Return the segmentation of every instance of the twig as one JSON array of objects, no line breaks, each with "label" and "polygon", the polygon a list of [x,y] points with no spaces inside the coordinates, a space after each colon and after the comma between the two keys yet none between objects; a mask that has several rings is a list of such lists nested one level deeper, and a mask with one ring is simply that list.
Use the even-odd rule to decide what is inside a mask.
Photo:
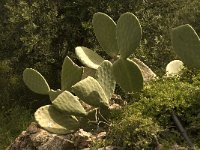
[{"label": "twig", "polygon": [[180,132],[183,136],[184,138],[187,142],[191,149],[195,149],[194,145],[188,136],[186,131],[179,120],[175,112],[173,110],[172,113],[172,117],[176,125]]}]

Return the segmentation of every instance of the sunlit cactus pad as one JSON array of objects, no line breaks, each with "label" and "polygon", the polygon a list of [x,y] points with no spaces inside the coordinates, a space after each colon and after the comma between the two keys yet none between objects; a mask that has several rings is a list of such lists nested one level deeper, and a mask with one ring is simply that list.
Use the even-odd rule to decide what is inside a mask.
[{"label": "sunlit cactus pad", "polygon": [[76,47],[75,50],[76,55],[77,55],[79,60],[85,65],[88,67],[95,69],[97,69],[99,65],[103,62],[104,59],[99,55],[97,54],[93,51],[85,47]]},{"label": "sunlit cactus pad", "polygon": [[106,60],[98,67],[96,74],[96,78],[99,83],[103,89],[106,95],[108,100],[111,99],[112,95],[114,92],[116,83],[113,76],[112,71],[112,63]]},{"label": "sunlit cactus pad", "polygon": [[51,105],[46,105],[44,106],[43,106],[38,109],[37,110],[34,115],[36,120],[40,126],[50,132],[58,134],[65,134],[73,132],[79,128],[78,122],[76,118],[58,111],[56,108]]},{"label": "sunlit cactus pad", "polygon": [[79,115],[81,116],[86,115],[86,111],[85,110],[79,101],[78,97],[74,96],[74,95],[67,91],[62,92],[53,102],[52,102],[54,106],[64,113],[71,115]]},{"label": "sunlit cactus pad", "polygon": [[57,98],[57,96],[63,92],[64,91],[59,90],[61,89],[53,90],[51,89],[49,92],[49,97],[52,103],[53,101],[53,100]]},{"label": "sunlit cactus pad", "polygon": [[74,85],[72,88],[73,92],[82,100],[88,104],[95,107],[107,107],[109,104],[108,100],[105,93],[104,92],[102,88],[98,82],[98,81],[94,79],[95,78],[89,76],[83,80],[82,80]]},{"label": "sunlit cactus pad", "polygon": [[71,91],[71,86],[78,82],[79,80],[80,82],[83,72],[83,67],[80,67],[73,62],[68,56],[66,56],[63,63],[62,67],[61,76],[61,89],[63,90],[67,90]]},{"label": "sunlit cactus pad", "polygon": [[37,71],[31,68],[26,68],[23,73],[23,78],[24,82],[28,87],[31,90],[36,93],[40,94],[44,94],[44,95],[48,94],[48,93],[50,90],[50,88],[47,82],[43,76]]}]

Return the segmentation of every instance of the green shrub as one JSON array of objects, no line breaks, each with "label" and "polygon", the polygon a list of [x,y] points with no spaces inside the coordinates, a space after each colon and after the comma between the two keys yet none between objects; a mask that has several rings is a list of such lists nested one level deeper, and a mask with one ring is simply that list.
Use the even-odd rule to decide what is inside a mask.
[{"label": "green shrub", "polygon": [[[115,117],[119,117],[111,126],[110,130],[108,134],[108,140],[110,140],[112,141],[114,145],[119,146],[123,148],[130,149],[149,149],[156,146],[156,136],[161,129],[155,122],[152,118],[143,116],[140,112],[135,112],[131,115],[130,113],[129,115],[125,114],[120,115],[120,117],[118,116]],[[125,107],[124,111],[126,109]]]},{"label": "green shrub", "polygon": [[[186,82],[182,82],[177,79],[162,79],[157,81],[153,82],[146,86],[139,100],[128,106],[121,111],[114,115],[113,124],[110,129],[110,135],[113,141],[121,146],[136,148],[137,150],[138,146],[134,144],[142,142],[145,139],[147,143],[140,146],[139,144],[139,149],[144,148],[151,146],[156,146],[155,137],[157,138],[158,142],[166,147],[168,146],[170,147],[176,143],[183,146],[187,145],[172,119],[171,113],[175,110],[175,112],[191,138],[195,145],[199,147],[200,146],[199,139],[200,135],[195,133],[199,133],[199,112],[200,102],[199,104],[200,96],[200,87],[195,85],[196,81],[191,84]],[[132,137],[141,137],[135,139]],[[146,137],[144,133],[148,133]],[[145,123],[145,129],[143,127]],[[136,132],[138,130],[141,132]]]}]

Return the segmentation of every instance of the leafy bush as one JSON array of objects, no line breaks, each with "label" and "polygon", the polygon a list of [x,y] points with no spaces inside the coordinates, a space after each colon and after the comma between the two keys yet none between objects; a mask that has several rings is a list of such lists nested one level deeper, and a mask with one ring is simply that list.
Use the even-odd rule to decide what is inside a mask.
[{"label": "leafy bush", "polygon": [[[156,146],[155,137],[157,138],[159,143],[169,147],[176,143],[185,146],[186,144],[181,135],[178,131],[175,124],[172,119],[171,114],[174,110],[178,117],[189,134],[189,136],[192,140],[198,147],[200,146],[199,139],[200,134],[196,135],[196,133],[199,133],[199,112],[198,108],[200,107],[199,101],[200,97],[200,88],[196,85],[196,81],[192,84],[185,82],[181,82],[176,79],[161,79],[148,85],[138,101],[125,108],[118,114],[114,114],[114,118],[113,125],[110,129],[110,135],[113,141],[121,146],[136,148],[145,148],[153,145]],[[142,143],[145,138],[147,144],[135,145],[135,143]],[[145,136],[144,132],[145,133],[149,136]],[[138,129],[141,132],[137,132]],[[134,137],[140,137],[135,139]],[[167,138],[170,137],[170,139]]]},{"label": "leafy bush", "polygon": [[[112,141],[114,145],[121,146],[122,148],[131,149],[146,149],[150,148],[155,147],[156,143],[156,136],[161,129],[155,122],[152,118],[143,116],[140,111],[137,111],[132,114],[125,114],[123,113],[119,115],[121,116],[117,116],[115,117],[119,117],[113,124],[110,129],[110,131],[108,134],[108,141]],[[125,107],[124,111],[126,109]]]}]

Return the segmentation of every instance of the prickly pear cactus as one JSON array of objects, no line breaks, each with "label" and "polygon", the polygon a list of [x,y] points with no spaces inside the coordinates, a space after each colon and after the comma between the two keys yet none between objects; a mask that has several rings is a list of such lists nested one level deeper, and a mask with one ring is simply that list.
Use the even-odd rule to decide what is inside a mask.
[{"label": "prickly pear cactus", "polygon": [[[128,59],[118,59],[113,65],[113,66],[112,70],[116,81],[122,88],[128,92],[132,92],[132,91],[136,92],[141,90],[143,87],[143,79],[142,74],[140,70],[136,64],[132,61]],[[127,73],[124,73],[125,72]]]},{"label": "prickly pear cactus", "polygon": [[54,106],[64,113],[71,115],[83,116],[86,115],[86,111],[85,110],[79,101],[78,97],[74,96],[74,95],[67,91],[65,91],[61,93],[52,103]]},{"label": "prickly pear cactus", "polygon": [[71,86],[78,82],[79,80],[80,82],[83,72],[83,67],[80,67],[73,62],[68,56],[66,56],[63,63],[62,67],[61,76],[61,89],[62,91],[67,90],[71,91]]},{"label": "prickly pear cactus", "polygon": [[[123,76],[119,75],[116,74],[116,68],[118,68],[122,67],[120,63],[119,62],[123,62],[121,60],[124,62],[129,62],[129,60],[125,60],[132,54],[133,54],[140,43],[142,32],[142,30],[139,22],[137,18],[134,14],[130,13],[125,13],[121,15],[117,23],[117,24],[107,15],[103,13],[99,12],[94,14],[92,23],[93,23],[94,30],[96,37],[100,44],[107,54],[114,58],[112,59],[118,62],[119,63],[114,63],[114,65],[115,69],[111,69],[115,72],[111,72],[115,77],[117,83],[128,92],[141,90],[143,86],[143,80],[141,80],[142,76],[138,67],[134,63],[123,63],[123,67],[130,68],[131,68],[132,72],[126,69],[122,69],[122,74],[129,77],[128,79],[131,79],[131,81],[127,80],[124,79]],[[93,51],[88,49],[84,47],[78,47],[77,46],[76,51],[77,56],[81,62],[85,65],[94,69],[97,69],[103,61],[103,59],[99,55],[94,53]],[[132,86],[126,86],[133,82],[133,81],[138,84],[132,84]],[[136,71],[138,76],[134,76]],[[140,78],[139,82],[138,83],[137,79]],[[134,66],[130,67],[131,64]],[[124,65],[128,65],[129,66],[124,66]],[[118,57],[118,53],[120,54]],[[119,61],[117,60],[120,59]],[[141,85],[136,85],[139,84]]]},{"label": "prickly pear cactus", "polygon": [[103,62],[104,59],[93,51],[85,47],[79,47],[81,46],[75,48],[75,52],[78,58],[82,63],[88,67],[95,69],[97,69],[99,65]]},{"label": "prickly pear cactus", "polygon": [[106,95],[108,100],[111,99],[112,95],[114,92],[116,83],[113,76],[112,71],[112,63],[106,60],[104,60],[100,66],[98,68],[96,72],[96,79],[99,83],[104,91]]},{"label": "prickly pear cactus", "polygon": [[182,25],[173,29],[172,31],[172,35],[171,40],[172,38],[172,44],[174,49],[177,54],[181,59],[184,63],[186,65],[189,67],[200,68],[200,41],[199,37],[193,28],[188,24],[184,25]]},{"label": "prickly pear cactus", "polygon": [[26,68],[23,73],[23,80],[25,84],[26,84],[29,89],[36,93],[41,94],[47,95],[50,90],[50,88],[47,82],[43,76],[37,71],[31,68]]},{"label": "prickly pear cactus", "polygon": [[59,90],[61,89],[53,90],[51,89],[49,92],[49,97],[52,103],[54,99],[55,100],[59,94],[60,94],[64,91]]},{"label": "prickly pear cactus", "polygon": [[107,98],[106,94],[105,94],[103,89],[100,85],[97,80],[96,80],[92,77],[88,77],[80,81],[74,85],[72,87],[73,92],[82,100],[86,103],[92,106],[97,107],[108,107],[109,105],[109,100]]},{"label": "prickly pear cactus", "polygon": [[93,23],[94,31],[95,35],[99,42],[101,46],[106,52],[106,53],[112,57],[113,57],[117,56],[119,51],[118,48],[116,38],[116,24],[111,17],[110,18],[107,14],[99,12],[100,13],[95,13],[93,16],[92,25]]},{"label": "prickly pear cactus", "polygon": [[184,68],[183,62],[179,60],[175,60],[171,61],[171,62],[167,64],[166,69],[166,76],[169,77],[178,76],[183,68]]},{"label": "prickly pear cactus", "polygon": [[84,79],[88,77],[88,76],[95,77],[96,71],[97,70],[92,68],[86,67],[85,66],[83,70],[82,79]]},{"label": "prickly pear cactus", "polygon": [[28,88],[34,92],[40,94],[44,94],[49,95],[51,101],[53,101],[62,91],[67,90],[71,91],[71,86],[81,80],[83,72],[83,67],[80,67],[73,62],[68,56],[66,56],[63,63],[62,67],[61,76],[61,89],[55,90],[50,89],[50,88],[46,80],[45,79],[38,71],[31,68],[26,68],[23,73],[23,79]]},{"label": "prickly pear cactus", "polygon": [[135,49],[139,46],[141,38],[142,32],[140,24],[137,18],[134,14],[130,13],[125,13],[121,15],[117,23],[116,31],[116,35],[120,57],[124,58],[128,58],[130,55],[134,53]]},{"label": "prickly pear cactus", "polygon": [[41,107],[34,113],[35,119],[41,127],[45,129],[50,132],[58,134],[64,134],[71,133],[78,129],[79,127],[78,120],[74,117],[73,117],[61,112],[54,107],[55,106],[50,105],[46,105]]}]

